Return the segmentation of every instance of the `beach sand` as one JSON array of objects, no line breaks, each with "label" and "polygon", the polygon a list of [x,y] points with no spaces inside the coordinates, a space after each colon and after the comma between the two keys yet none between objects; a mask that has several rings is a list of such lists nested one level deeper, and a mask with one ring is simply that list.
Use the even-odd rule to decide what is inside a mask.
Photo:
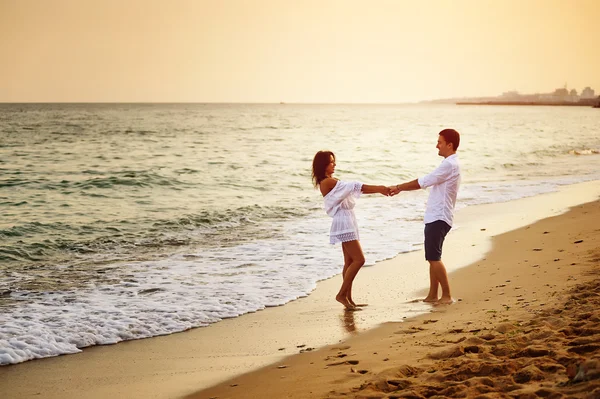
[{"label": "beach sand", "polygon": [[[445,397],[582,397],[598,388],[597,371],[600,336],[597,275],[600,259],[600,202],[574,206],[568,213],[562,214],[569,206],[599,199],[600,181],[564,187],[557,192],[505,203],[470,207],[457,213],[456,229],[447,237],[444,254],[456,303],[449,306],[432,306],[411,301],[424,295],[428,280],[427,267],[421,251],[404,254],[361,271],[355,283],[356,301],[368,300],[370,305],[361,312],[345,312],[332,299],[340,284],[339,276],[319,283],[312,295],[281,307],[269,309],[178,334],[87,349],[80,354],[37,360],[0,368],[0,390],[3,398],[113,398],[201,398],[430,397],[434,394]],[[570,372],[588,381],[568,384]]]}]

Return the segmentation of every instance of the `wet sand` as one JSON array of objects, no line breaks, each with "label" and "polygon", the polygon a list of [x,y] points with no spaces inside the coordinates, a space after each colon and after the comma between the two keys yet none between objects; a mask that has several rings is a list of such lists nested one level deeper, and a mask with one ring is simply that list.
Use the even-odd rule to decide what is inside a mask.
[{"label": "wet sand", "polygon": [[[391,380],[411,379],[411,390],[426,398],[430,379],[439,386],[468,380],[452,381],[447,370],[458,370],[467,360],[475,362],[466,368],[485,367],[484,358],[503,364],[519,350],[540,344],[529,335],[518,339],[526,345],[503,357],[492,348],[515,344],[510,338],[539,327],[524,327],[544,311],[560,308],[568,296],[567,290],[592,278],[589,274],[600,257],[591,253],[598,248],[598,203],[587,204],[561,216],[549,218],[511,233],[506,231],[564,212],[569,206],[597,199],[600,193],[600,182],[591,182],[562,188],[560,192],[504,203],[471,207],[457,213],[457,227],[447,238],[444,255],[449,271],[454,295],[459,301],[450,306],[433,307],[413,300],[423,296],[428,281],[427,268],[421,251],[401,255],[360,271],[355,284],[355,300],[371,304],[361,312],[344,312],[333,299],[340,283],[339,276],[319,283],[312,295],[283,306],[223,321],[210,326],[168,336],[84,349],[83,353],[33,361],[0,368],[1,397],[86,398],[126,397],[133,398],[219,397],[393,397],[400,394]],[[566,366],[552,368],[557,379],[566,380]],[[503,332],[495,330],[500,326],[522,324],[513,330]],[[535,383],[557,385],[543,373],[544,378]],[[568,328],[568,324],[562,327],[550,325],[548,332]],[[586,321],[594,324],[596,315]],[[581,361],[594,358],[581,355]],[[567,321],[566,313],[557,318]],[[495,337],[484,340],[488,333]]]}]

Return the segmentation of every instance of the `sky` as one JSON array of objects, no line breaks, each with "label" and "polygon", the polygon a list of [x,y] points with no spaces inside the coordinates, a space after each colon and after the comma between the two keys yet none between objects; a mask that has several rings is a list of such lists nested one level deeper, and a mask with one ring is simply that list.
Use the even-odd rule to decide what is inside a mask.
[{"label": "sky", "polygon": [[441,98],[496,95],[514,89],[522,93],[549,92],[565,85],[578,91],[589,85],[600,95],[600,0],[592,0],[235,0],[0,0],[0,102],[130,102],[399,103]]}]

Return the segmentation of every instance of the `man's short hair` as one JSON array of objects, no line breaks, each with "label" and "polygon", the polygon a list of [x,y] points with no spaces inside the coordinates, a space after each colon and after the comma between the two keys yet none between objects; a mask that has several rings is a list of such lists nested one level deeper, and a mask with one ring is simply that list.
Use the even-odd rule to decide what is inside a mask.
[{"label": "man's short hair", "polygon": [[446,143],[452,143],[453,145],[453,149],[455,152],[458,148],[460,143],[460,135],[456,130],[452,129],[444,129],[438,134],[445,138]]}]

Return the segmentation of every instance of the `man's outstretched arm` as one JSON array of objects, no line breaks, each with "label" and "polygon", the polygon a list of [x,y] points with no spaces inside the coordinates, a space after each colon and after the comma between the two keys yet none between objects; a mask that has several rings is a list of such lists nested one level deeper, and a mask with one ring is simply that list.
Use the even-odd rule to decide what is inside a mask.
[{"label": "man's outstretched arm", "polygon": [[421,187],[418,182],[418,179],[416,179],[405,183],[390,187],[390,194],[393,195],[397,194],[402,191],[408,191],[417,190],[421,188]]},{"label": "man's outstretched arm", "polygon": [[429,187],[443,182],[449,179],[452,175],[453,168],[449,162],[442,162],[434,171],[429,174],[418,179],[394,186],[390,187],[391,190],[390,195],[395,195],[402,191],[410,191]]}]

